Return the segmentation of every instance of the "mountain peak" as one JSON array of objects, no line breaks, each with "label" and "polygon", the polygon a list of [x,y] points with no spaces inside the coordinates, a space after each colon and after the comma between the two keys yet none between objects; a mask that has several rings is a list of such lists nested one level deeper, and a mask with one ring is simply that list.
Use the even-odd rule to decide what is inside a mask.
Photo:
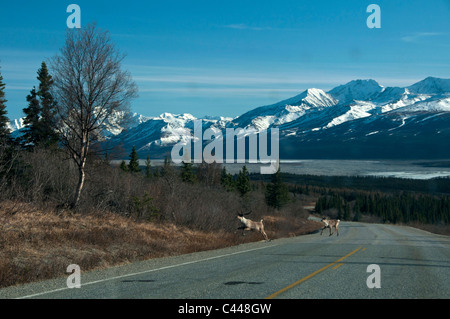
[{"label": "mountain peak", "polygon": [[366,85],[373,86],[381,86],[378,82],[372,79],[355,79],[357,80],[353,80],[345,84],[345,85],[350,86],[348,85],[357,86],[368,86]]},{"label": "mountain peak", "polygon": [[349,103],[353,102],[355,100],[369,100],[381,92],[382,92],[383,88],[379,83],[372,79],[367,79],[363,80],[358,78],[357,80],[353,80],[343,85],[336,87],[328,92],[334,98],[339,101],[340,104]]},{"label": "mountain peak", "polygon": [[192,115],[193,114],[187,113],[179,114],[175,114],[168,112],[164,112],[158,117],[161,119],[170,121],[173,120],[194,120],[197,118]]},{"label": "mountain peak", "polygon": [[421,94],[439,94],[446,93],[450,92],[450,79],[445,79],[433,77],[429,76],[423,80],[416,83],[406,88],[412,93]]},{"label": "mountain peak", "polygon": [[314,95],[321,94],[325,94],[325,92],[323,90],[315,88],[309,88],[305,91],[307,95],[308,94],[312,94]]}]

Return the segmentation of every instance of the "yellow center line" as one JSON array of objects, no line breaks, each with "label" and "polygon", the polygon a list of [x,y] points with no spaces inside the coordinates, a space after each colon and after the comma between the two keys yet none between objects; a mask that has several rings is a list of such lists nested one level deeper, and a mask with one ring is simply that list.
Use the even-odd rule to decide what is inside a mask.
[{"label": "yellow center line", "polygon": [[340,262],[352,255],[361,249],[363,247],[359,247],[353,251],[324,267],[299,280],[274,293],[264,299],[272,299],[276,297],[282,293],[290,289],[307,280],[327,269]]},{"label": "yellow center line", "polygon": [[331,268],[334,270],[338,268],[344,264],[345,263],[340,263],[335,266]]}]

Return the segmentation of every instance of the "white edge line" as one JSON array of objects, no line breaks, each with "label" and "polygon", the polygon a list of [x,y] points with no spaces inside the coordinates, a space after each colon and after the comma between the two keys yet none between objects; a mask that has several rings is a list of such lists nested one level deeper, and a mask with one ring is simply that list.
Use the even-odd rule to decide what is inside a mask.
[{"label": "white edge line", "polygon": [[[277,246],[280,244],[275,244],[273,245],[256,248],[246,250],[217,256],[207,258],[199,260],[191,261],[178,264],[174,265],[166,266],[154,269],[133,273],[112,277],[90,282],[82,284],[81,287],[85,286],[99,283],[118,279],[157,271],[162,270],[183,266],[196,263],[215,259],[234,255],[254,251]],[[79,289],[77,288],[62,287],[64,288],[53,289],[55,290],[46,291],[30,295],[22,296],[14,299],[24,299],[31,298],[48,294],[69,289]]]}]

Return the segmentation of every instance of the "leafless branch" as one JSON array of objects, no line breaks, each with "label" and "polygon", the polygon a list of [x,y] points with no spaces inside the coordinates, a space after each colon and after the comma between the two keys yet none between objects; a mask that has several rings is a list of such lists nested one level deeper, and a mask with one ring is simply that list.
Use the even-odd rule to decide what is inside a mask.
[{"label": "leafless branch", "polygon": [[85,170],[86,160],[94,140],[101,132],[102,125],[116,112],[127,110],[130,100],[137,96],[137,87],[128,72],[121,69],[121,63],[124,58],[118,51],[112,42],[109,33],[98,29],[94,23],[82,29],[69,29],[66,36],[66,42],[59,55],[55,56],[50,63],[54,81],[52,93],[58,103],[56,107],[60,133],[64,144],[79,169],[79,180],[72,206],[76,206],[79,200],[85,177]]}]

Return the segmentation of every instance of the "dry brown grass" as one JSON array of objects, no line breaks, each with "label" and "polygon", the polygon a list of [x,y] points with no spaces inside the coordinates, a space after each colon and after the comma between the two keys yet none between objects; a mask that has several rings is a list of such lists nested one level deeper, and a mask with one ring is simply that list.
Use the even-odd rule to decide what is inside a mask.
[{"label": "dry brown grass", "polygon": [[[131,218],[127,218],[113,213],[89,214],[76,214],[38,209],[31,205],[9,202],[0,202],[0,287],[3,287],[67,275],[65,271],[69,264],[78,264],[84,271],[147,259],[219,248],[251,241],[262,240],[262,235],[253,232],[245,236],[238,232],[222,231],[218,230],[207,232],[167,223],[138,222]],[[322,226],[302,218],[265,216],[266,231],[271,239],[312,232]],[[229,223],[237,224],[237,219]]]},{"label": "dry brown grass", "polygon": [[270,238],[274,238],[291,237],[308,234],[312,233],[323,227],[323,224],[315,221],[308,220],[304,218],[297,218],[278,216],[266,216],[264,219],[264,223],[266,232]]}]

